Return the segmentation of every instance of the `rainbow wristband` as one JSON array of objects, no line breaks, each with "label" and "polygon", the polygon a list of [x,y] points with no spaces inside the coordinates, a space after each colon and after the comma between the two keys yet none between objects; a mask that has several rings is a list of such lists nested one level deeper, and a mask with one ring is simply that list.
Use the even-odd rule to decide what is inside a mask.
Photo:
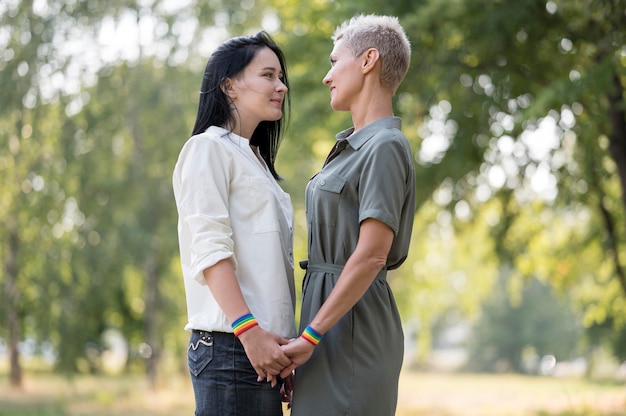
[{"label": "rainbow wristband", "polygon": [[239,337],[242,334],[248,330],[258,325],[258,323],[251,313],[249,313],[242,316],[236,320],[232,324],[232,328],[235,336]]},{"label": "rainbow wristband", "polygon": [[314,346],[318,345],[321,340],[323,336],[310,326],[307,326],[304,330],[301,336],[307,341],[314,345]]}]

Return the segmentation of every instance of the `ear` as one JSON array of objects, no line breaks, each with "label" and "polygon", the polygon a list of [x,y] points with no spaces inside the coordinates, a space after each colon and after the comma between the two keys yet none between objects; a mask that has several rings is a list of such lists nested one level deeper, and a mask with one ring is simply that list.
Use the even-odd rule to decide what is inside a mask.
[{"label": "ear", "polygon": [[375,48],[368,48],[362,55],[361,67],[363,74],[370,72],[375,67],[377,62],[379,62],[380,58],[379,51]]},{"label": "ear", "polygon": [[223,93],[230,97],[232,99],[233,99],[237,96],[236,91],[233,85],[233,81],[231,78],[227,78],[221,83],[220,87]]}]

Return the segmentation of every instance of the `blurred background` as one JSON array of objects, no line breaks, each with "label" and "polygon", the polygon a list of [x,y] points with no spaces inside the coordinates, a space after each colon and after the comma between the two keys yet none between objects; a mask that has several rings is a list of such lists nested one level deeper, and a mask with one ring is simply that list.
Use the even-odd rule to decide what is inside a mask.
[{"label": "blurred background", "polygon": [[[624,415],[626,404],[626,0],[135,0],[2,0],[0,6],[0,415],[94,415],[193,414],[193,398],[186,368],[186,310],[179,258],[171,174],[179,152],[193,126],[203,69],[216,44],[232,36],[267,30],[287,54],[293,109],[276,165],[296,209],[295,260],[306,258],[306,231],[303,194],[307,181],[320,168],[337,132],[352,125],[349,114],[332,112],[322,79],[328,70],[332,31],[344,20],[360,12],[397,15],[412,43],[412,65],[393,102],[414,151],[418,202],[409,259],[389,277],[405,324],[406,346],[398,415]],[[296,269],[297,288],[304,274]]]}]

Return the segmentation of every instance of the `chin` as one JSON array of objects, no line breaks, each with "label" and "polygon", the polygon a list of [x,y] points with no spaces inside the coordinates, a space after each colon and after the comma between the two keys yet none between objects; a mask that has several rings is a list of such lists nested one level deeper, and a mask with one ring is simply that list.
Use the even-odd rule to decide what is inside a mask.
[{"label": "chin", "polygon": [[335,111],[348,111],[348,109],[338,104],[331,102],[330,107]]},{"label": "chin", "polygon": [[271,116],[266,119],[269,121],[275,121],[280,120],[283,116],[282,111],[278,111],[280,112],[275,113]]},{"label": "chin", "polygon": [[348,106],[343,102],[336,97],[331,96],[330,103],[331,108],[335,111],[347,111],[349,110],[349,106]]}]

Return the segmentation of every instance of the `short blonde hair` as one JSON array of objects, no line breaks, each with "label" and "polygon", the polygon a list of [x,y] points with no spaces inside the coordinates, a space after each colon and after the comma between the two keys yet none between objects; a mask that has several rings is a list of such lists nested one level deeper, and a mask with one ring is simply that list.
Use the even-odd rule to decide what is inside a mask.
[{"label": "short blonde hair", "polygon": [[354,17],[337,27],[332,38],[335,43],[342,39],[345,45],[353,52],[354,56],[358,56],[370,48],[376,48],[380,55],[381,65],[381,83],[394,94],[408,71],[411,53],[409,41],[397,17],[369,14],[371,15],[359,15]]}]

